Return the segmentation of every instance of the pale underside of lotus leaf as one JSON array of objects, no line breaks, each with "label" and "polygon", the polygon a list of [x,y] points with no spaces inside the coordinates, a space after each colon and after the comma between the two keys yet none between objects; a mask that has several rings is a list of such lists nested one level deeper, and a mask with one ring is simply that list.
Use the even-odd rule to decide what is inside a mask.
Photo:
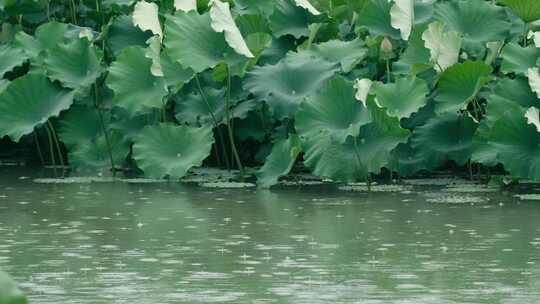
[{"label": "pale underside of lotus leaf", "polygon": [[177,126],[170,124],[163,124],[155,126],[149,126],[142,130],[142,131],[136,139],[133,148],[133,157],[136,161],[138,166],[144,171],[147,176],[158,178],[168,177],[175,178],[181,178],[187,173],[190,168],[200,166],[210,153],[214,141],[212,128],[199,128],[184,126]]},{"label": "pale underside of lotus leaf", "polygon": [[164,43],[167,54],[174,62],[178,62],[184,67],[193,69],[197,73],[201,72],[209,68],[213,68],[221,62],[224,61],[231,65],[236,62],[245,57],[239,55],[232,49],[228,46],[223,33],[216,33],[211,26],[212,21],[208,13],[201,15],[194,11],[186,12],[178,11],[172,16],[168,16],[165,26],[165,36]]},{"label": "pale underside of lotus leaf", "polygon": [[275,143],[272,148],[272,153],[267,157],[263,167],[257,172],[257,182],[260,187],[264,188],[268,188],[276,184],[280,177],[287,175],[291,170],[298,157],[302,150],[300,139],[297,135],[292,135],[287,139],[282,139]]},{"label": "pale underside of lotus leaf", "polygon": [[77,89],[87,87],[93,84],[103,71],[97,54],[95,49],[87,39],[77,39],[67,44],[60,44],[51,50],[44,61],[48,75],[51,79],[60,81],[65,87]]},{"label": "pale underside of lotus leaf", "polygon": [[504,8],[487,1],[478,1],[458,0],[454,1],[439,2],[435,7],[435,19],[449,26],[450,30],[458,32],[462,34],[466,44],[485,44],[486,42],[504,40],[510,28],[510,24],[507,20],[507,16]]},{"label": "pale underside of lotus leaf", "polygon": [[435,65],[435,69],[440,72],[441,72],[458,62],[462,41],[461,37],[457,32],[449,31],[446,28],[441,22],[432,22],[428,27],[426,31],[422,34],[422,39],[425,43],[425,47],[429,50],[431,60]]},{"label": "pale underside of lotus leaf", "polygon": [[414,0],[395,0],[394,4],[391,8],[390,12],[391,20],[391,26],[399,30],[401,34],[401,38],[406,41],[408,40],[412,30],[414,23],[415,18],[414,11]]},{"label": "pale underside of lotus leaf", "polygon": [[151,67],[153,63],[151,59],[146,58],[145,54],[145,50],[137,46],[133,46],[124,49],[115,62],[109,67],[109,74],[106,81],[108,87],[114,91],[114,96],[113,101],[116,105],[125,109],[133,113],[141,111],[146,111],[150,108],[161,108],[163,105],[163,99],[168,93],[166,86],[165,81],[162,77],[157,77],[151,74]]},{"label": "pale underside of lotus leaf", "polygon": [[534,0],[498,0],[498,2],[509,7],[512,11],[516,15],[526,22],[532,22],[540,19],[540,1]]},{"label": "pale underside of lotus leaf", "polygon": [[196,11],[197,9],[197,0],[174,0],[174,5],[176,10],[180,10],[186,12],[194,10]]},{"label": "pale underside of lotus leaf", "polygon": [[465,61],[467,62],[455,64],[443,72],[439,81],[438,87],[439,95],[435,98],[436,104],[435,112],[439,113],[450,112],[456,112],[465,108],[468,102],[475,98],[478,93],[483,86],[493,79],[491,76],[492,68],[481,61]]},{"label": "pale underside of lotus leaf", "polygon": [[372,92],[376,97],[377,104],[385,108],[387,112],[390,116],[401,118],[407,118],[427,104],[427,95],[429,91],[427,84],[424,80],[413,76],[410,76],[405,78],[398,78],[395,83],[389,83],[385,84],[378,82],[373,85]]},{"label": "pale underside of lotus leaf", "polygon": [[275,117],[279,120],[289,117],[293,117],[299,105],[305,97],[317,91],[329,79],[339,70],[339,66],[322,59],[295,53],[290,53],[275,65],[258,66],[249,73],[248,77],[244,83],[244,88],[250,91],[260,100],[265,100],[268,104]]},{"label": "pale underside of lotus leaf", "polygon": [[230,47],[235,50],[239,54],[249,58],[255,57],[249,49],[233,18],[230,10],[229,3],[218,0],[211,0],[209,4],[211,6],[210,11],[211,25],[214,30],[219,33],[223,32],[225,36],[225,39]]},{"label": "pale underside of lotus leaf", "polygon": [[354,137],[358,136],[361,126],[371,122],[371,117],[368,109],[356,100],[353,85],[354,84],[339,76],[329,81],[317,94],[309,96],[301,105],[296,117],[296,127],[299,133],[304,139],[311,140],[322,137],[328,137],[339,144],[343,144],[350,136]]},{"label": "pale underside of lotus leaf", "polygon": [[163,35],[160,22],[158,13],[159,9],[158,5],[155,3],[150,3],[143,0],[136,3],[134,8],[133,15],[133,24],[138,27],[143,31],[151,31],[154,35],[158,35],[162,39]]},{"label": "pale underside of lotus leaf", "polygon": [[540,48],[534,47],[536,46],[523,47],[515,43],[509,43],[502,49],[501,56],[503,60],[501,67],[501,71],[505,73],[514,73],[519,74],[526,75],[529,68],[535,67],[537,59],[540,58]]},{"label": "pale underside of lotus leaf", "polygon": [[0,80],[4,75],[4,74],[11,71],[16,67],[21,65],[28,59],[23,50],[7,45],[0,45]]},{"label": "pale underside of lotus leaf", "polygon": [[164,75],[161,63],[161,42],[158,36],[153,36],[146,42],[148,46],[145,53],[146,58],[152,59],[152,65],[150,69],[152,75],[159,77],[164,77]]},{"label": "pale underside of lotus leaf", "polygon": [[527,123],[535,126],[538,132],[540,132],[540,119],[539,115],[540,113],[538,108],[534,107],[530,107],[526,112],[525,115],[526,120],[527,118]]},{"label": "pale underside of lotus leaf", "polygon": [[307,0],[294,0],[297,6],[301,7],[305,9],[313,15],[320,15],[320,12]]},{"label": "pale underside of lotus leaf", "polygon": [[527,74],[529,81],[529,85],[533,92],[535,92],[540,99],[540,70],[536,67],[532,68],[527,69]]},{"label": "pale underside of lotus leaf", "polygon": [[361,101],[364,106],[367,106],[367,101],[373,82],[372,80],[367,78],[362,78],[364,79],[356,79],[354,85],[355,90],[356,88],[355,98],[359,101]]},{"label": "pale underside of lotus leaf", "polygon": [[18,142],[22,136],[32,133],[35,127],[39,126],[46,122],[49,118],[58,116],[63,111],[69,108],[73,102],[73,92],[64,89],[48,80],[44,75],[38,74],[28,74],[12,81],[4,91],[0,95],[0,136],[9,136],[13,141]]}]

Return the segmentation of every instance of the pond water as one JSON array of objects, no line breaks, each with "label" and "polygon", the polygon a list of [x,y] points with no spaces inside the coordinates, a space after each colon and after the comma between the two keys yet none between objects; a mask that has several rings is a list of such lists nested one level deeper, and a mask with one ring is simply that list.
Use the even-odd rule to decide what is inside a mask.
[{"label": "pond water", "polygon": [[[423,185],[422,181],[396,192],[367,193],[342,191],[330,186],[291,187],[270,191],[251,189],[208,189],[174,183],[137,184],[121,182],[107,183],[41,184],[32,181],[36,174],[27,169],[0,167],[0,267],[12,274],[29,296],[31,303],[128,303],[132,304],[165,303],[417,303],[540,303],[540,201],[520,200],[514,193],[502,192],[476,185],[450,186],[444,180],[438,185]],[[529,192],[540,191],[538,185],[527,185]]]}]

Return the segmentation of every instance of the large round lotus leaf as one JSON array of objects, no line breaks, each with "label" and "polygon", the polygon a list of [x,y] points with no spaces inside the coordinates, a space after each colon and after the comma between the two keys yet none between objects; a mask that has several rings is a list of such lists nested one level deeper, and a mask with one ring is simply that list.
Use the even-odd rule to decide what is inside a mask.
[{"label": "large round lotus leaf", "polygon": [[392,66],[392,72],[395,73],[405,75],[415,74],[418,72],[431,68],[432,65],[430,61],[430,51],[425,46],[425,42],[421,38],[427,27],[425,26],[416,26],[413,30],[409,39],[408,44],[398,61],[394,62]]},{"label": "large round lotus leaf", "polygon": [[411,138],[411,144],[412,148],[416,149],[427,155],[430,153],[438,153],[446,155],[449,160],[452,160],[461,165],[465,164],[470,158],[472,150],[472,139],[478,125],[470,118],[456,113],[447,113],[441,116],[437,116],[431,119],[424,125],[415,129]]},{"label": "large round lotus leaf", "polygon": [[9,275],[2,271],[0,271],[0,304],[24,304],[28,303],[26,298],[22,291],[18,288],[16,284]]},{"label": "large round lotus leaf", "polygon": [[146,58],[144,49],[137,46],[132,46],[123,50],[116,60],[109,68],[109,74],[106,81],[108,87],[114,91],[114,97],[113,101],[116,105],[125,109],[133,113],[146,110],[150,108],[161,108],[163,105],[163,98],[168,94],[165,81],[163,77],[157,77],[151,74],[152,59]]},{"label": "large round lotus leaf", "polygon": [[497,153],[497,159],[503,164],[505,169],[511,173],[514,177],[534,179],[540,179],[540,132],[537,131],[536,127],[527,123],[527,119],[524,116],[527,109],[519,108],[513,108],[508,111],[497,121],[493,125],[488,137],[488,142]]},{"label": "large round lotus leaf", "polygon": [[57,44],[66,42],[66,37],[68,30],[68,25],[63,23],[53,21],[40,25],[36,30],[34,36],[29,35],[22,31],[18,32],[15,36],[14,45],[23,51],[30,58],[39,62],[43,59],[41,52],[54,48]]},{"label": "large round lotus leaf", "polygon": [[379,35],[388,36],[395,39],[400,39],[400,31],[392,27],[391,23],[391,19],[390,12],[393,3],[387,0],[372,0],[367,3],[360,12],[357,21],[358,25],[367,27],[372,35]]},{"label": "large round lotus leaf", "polygon": [[108,132],[107,137],[103,133],[94,138],[80,139],[79,143],[74,146],[69,148],[68,156],[70,163],[77,171],[86,172],[96,172],[105,173],[110,171],[111,167],[111,155],[116,168],[124,167],[123,166],[130,151],[130,146],[121,133],[117,132]]},{"label": "large round lotus leaf", "polygon": [[243,15],[248,14],[261,14],[267,17],[271,15],[274,9],[274,0],[235,0],[235,8],[239,13]]},{"label": "large round lotus leaf", "polygon": [[451,1],[439,2],[435,7],[435,18],[449,26],[451,30],[459,32],[463,34],[466,43],[484,43],[492,41],[504,40],[510,28],[510,24],[507,20],[507,16],[504,8],[495,5],[487,1],[479,1],[459,0],[457,1]]},{"label": "large round lotus leaf", "polygon": [[301,52],[319,57],[325,60],[336,64],[340,64],[343,72],[348,73],[365,58],[367,57],[368,51],[363,41],[359,39],[350,41],[332,40],[323,43],[312,45],[310,49]]},{"label": "large round lotus leaf", "polygon": [[305,9],[295,5],[292,0],[276,0],[274,4],[274,9],[273,13],[270,17],[270,26],[274,35],[277,37],[288,35],[292,35],[296,38],[300,38],[304,36],[308,36],[309,32],[308,28],[312,17],[310,13]]},{"label": "large round lotus leaf", "polygon": [[194,71],[189,68],[185,68],[177,62],[173,62],[168,55],[164,52],[162,52],[160,58],[161,66],[167,86],[175,88],[179,88],[190,81],[195,75]]},{"label": "large round lotus leaf", "polygon": [[487,83],[492,80],[491,73],[493,68],[480,61],[466,61],[466,62],[453,65],[442,73],[438,86],[438,95],[436,98],[436,107],[435,109],[437,113],[452,112],[456,112],[464,108],[468,102],[475,98],[482,87]]},{"label": "large round lotus leaf", "polygon": [[310,167],[315,175],[345,182],[355,181],[366,177],[368,173],[380,174],[380,169],[388,164],[391,159],[391,152],[398,144],[406,142],[409,132],[400,127],[398,119],[389,117],[381,110],[375,109],[372,111],[373,121],[361,127],[358,137],[348,137],[345,143],[341,144],[336,142],[329,136],[322,136],[313,138],[309,138],[303,134],[299,133],[304,138],[303,143],[305,164]]},{"label": "large round lotus leaf", "polygon": [[22,136],[29,134],[33,131],[35,127],[44,123],[51,117],[57,116],[64,110],[68,109],[73,102],[73,92],[63,89],[58,85],[52,83],[44,76],[40,74],[27,74],[11,82],[5,90],[0,95],[0,136],[8,136],[14,141],[18,142]]},{"label": "large round lotus leaf", "polygon": [[133,147],[133,158],[137,161],[137,165],[150,177],[160,178],[168,176],[176,178],[180,178],[184,176],[190,168],[201,165],[211,152],[211,148],[214,142],[212,128],[197,128],[185,126],[177,126],[170,124],[164,124],[156,126],[149,126],[143,129],[137,138]]},{"label": "large round lotus leaf", "polygon": [[377,104],[385,108],[389,115],[400,118],[407,118],[427,104],[427,95],[429,91],[428,87],[425,81],[419,78],[412,76],[404,78],[398,78],[395,83],[389,83],[385,84],[378,82],[372,86],[371,91],[376,97]]},{"label": "large round lotus leaf", "polygon": [[122,50],[130,46],[139,46],[143,47],[146,45],[146,41],[151,37],[151,33],[142,31],[141,29],[133,25],[131,16],[121,15],[112,20],[107,30],[107,37],[106,41],[115,56],[118,56]]},{"label": "large round lotus leaf", "polygon": [[257,182],[260,187],[267,188],[277,184],[279,178],[288,174],[292,168],[302,150],[300,140],[297,135],[292,135],[287,139],[281,139],[273,145],[271,153],[267,157],[263,167],[257,172]]},{"label": "large round lotus leaf", "polygon": [[238,16],[235,20],[236,23],[243,36],[246,37],[251,34],[260,33],[271,33],[269,25],[268,20],[263,16],[259,14],[247,14],[245,15]]},{"label": "large round lotus leaf", "polygon": [[275,65],[271,65],[259,66],[253,69],[244,83],[244,87],[251,92],[260,100],[265,100],[268,104],[273,112],[275,117],[279,120],[289,117],[293,117],[299,105],[305,97],[317,91],[329,79],[339,70],[338,66],[322,59],[295,53],[288,53],[288,55]]},{"label": "large round lotus leaf", "polygon": [[511,73],[526,75],[529,68],[535,67],[537,61],[540,56],[540,48],[534,47],[536,46],[522,47],[516,43],[508,43],[503,49],[501,53],[503,60],[501,67],[501,71],[506,74]]},{"label": "large round lotus leaf", "polygon": [[504,5],[509,7],[512,11],[516,15],[526,22],[532,22],[540,19],[540,1],[534,0],[498,0],[498,2]]},{"label": "large round lotus leaf", "polygon": [[[213,125],[214,121],[213,122],[214,117],[218,124],[227,124],[225,111],[226,107],[226,91],[222,89],[215,89],[211,88],[206,90],[205,94],[206,100],[199,94],[194,93],[187,96],[178,98],[175,106],[176,114],[176,119],[180,122],[185,122],[190,124]],[[257,104],[250,100],[237,105],[235,100],[231,100],[231,105],[230,118],[234,118],[243,119],[247,117],[248,112],[253,110]]]},{"label": "large round lotus leaf", "polygon": [[[59,135],[60,139],[68,148],[76,146],[78,144],[86,144],[86,142],[95,138],[102,133],[101,119],[96,109],[85,105],[74,104],[71,108],[62,115],[62,119],[60,121]],[[104,124],[109,120],[104,118]]]},{"label": "large round lotus leaf", "polygon": [[51,50],[44,61],[48,75],[51,79],[60,81],[65,87],[74,88],[87,87],[94,83],[101,73],[102,69],[100,65],[100,61],[95,49],[87,39],[77,39],[67,44],[60,44]]},{"label": "large round lotus leaf", "polygon": [[237,61],[241,56],[237,54],[228,46],[223,33],[216,33],[211,26],[211,19],[208,13],[201,15],[194,11],[187,12],[187,13],[179,11],[174,15],[168,17],[165,26],[165,37],[164,42],[167,53],[173,61],[179,62],[182,66],[191,68],[198,73],[215,66],[222,61],[233,62]]},{"label": "large round lotus leaf", "polygon": [[28,59],[24,52],[21,49],[12,47],[8,45],[0,45],[0,80],[4,75],[4,74],[12,70],[16,67],[21,65]]},{"label": "large round lotus leaf", "polygon": [[423,170],[432,170],[443,164],[444,158],[444,154],[432,151],[428,151],[428,153],[421,153],[424,152],[413,148],[412,147],[409,141],[405,144],[399,144],[393,152],[393,158],[391,164],[391,170],[398,172],[402,176],[410,176]]},{"label": "large round lotus leaf", "polygon": [[319,138],[326,137],[342,145],[350,135],[354,137],[359,136],[360,127],[370,122],[371,118],[368,109],[355,99],[355,92],[352,83],[341,77],[338,77],[331,80],[322,88],[320,92],[309,97],[302,103],[297,113],[295,123],[297,129],[300,135],[308,141],[318,140]]}]

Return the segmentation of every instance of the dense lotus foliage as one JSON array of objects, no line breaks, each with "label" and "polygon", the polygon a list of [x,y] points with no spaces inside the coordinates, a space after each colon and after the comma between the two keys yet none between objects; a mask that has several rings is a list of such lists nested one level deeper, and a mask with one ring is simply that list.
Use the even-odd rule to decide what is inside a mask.
[{"label": "dense lotus foliage", "polygon": [[[365,180],[384,171],[406,176],[436,169],[449,163],[464,166],[502,167],[515,178],[540,179],[540,0],[154,0],[70,0],[0,0],[0,16],[3,20],[0,39],[0,136],[33,144],[45,164],[68,165],[74,170],[93,174],[131,169],[152,178],[181,178],[194,166],[209,165],[240,170],[243,174],[253,174],[264,188],[274,185],[300,161],[316,176],[342,182]],[[244,167],[260,167],[254,174]]]}]

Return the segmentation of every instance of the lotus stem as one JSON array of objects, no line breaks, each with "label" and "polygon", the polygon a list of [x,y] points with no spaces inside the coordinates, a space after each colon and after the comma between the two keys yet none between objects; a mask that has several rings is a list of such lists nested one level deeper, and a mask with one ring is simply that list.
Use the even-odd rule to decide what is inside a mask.
[{"label": "lotus stem", "polygon": [[72,17],[72,22],[77,25],[78,21],[77,23],[76,10],[76,5],[74,0],[70,0],[70,5]]},{"label": "lotus stem", "polygon": [[[195,80],[199,93],[201,96],[207,107],[215,128],[219,138],[221,148],[224,154],[225,161],[228,172],[231,168],[228,153],[226,148],[225,147],[225,141],[217,120],[214,114],[206,96],[203,90],[202,89],[199,78],[197,74],[195,74]],[[220,166],[219,156],[220,156],[216,144],[216,152],[218,155],[218,165]]]},{"label": "lotus stem", "polygon": [[102,130],[104,134],[107,147],[107,151],[108,153],[111,166],[111,171],[112,169],[113,176],[115,176],[116,170],[114,160],[112,153],[112,148],[108,132],[105,123],[102,112],[101,111],[99,103],[99,90],[96,82],[95,84],[94,82],[95,102],[95,107],[99,117]]},{"label": "lotus stem", "polygon": [[226,107],[225,109],[227,124],[228,131],[232,152],[236,161],[237,165],[243,178],[245,172],[240,159],[236,146],[234,136],[233,128],[231,124],[230,110],[231,92],[232,89],[230,69],[227,65],[227,90]]},{"label": "lotus stem", "polygon": [[64,171],[65,167],[62,151],[60,147],[59,141],[54,127],[50,120],[48,122],[48,127],[52,135],[53,140],[57,151],[60,164],[62,167],[62,171]]},{"label": "lotus stem", "polygon": [[57,176],[57,171],[55,157],[54,149],[53,144],[52,136],[50,131],[48,127],[45,127],[48,137],[49,146],[51,158],[51,162],[53,167],[55,176]]},{"label": "lotus stem", "polygon": [[45,167],[45,162],[43,154],[41,149],[37,132],[37,128],[33,133],[34,139],[36,146],[36,147],[40,161],[43,167],[44,165]]},{"label": "lotus stem", "polygon": [[390,83],[391,81],[391,76],[390,65],[390,61],[388,58],[386,61],[386,67],[387,79],[387,83]]}]

